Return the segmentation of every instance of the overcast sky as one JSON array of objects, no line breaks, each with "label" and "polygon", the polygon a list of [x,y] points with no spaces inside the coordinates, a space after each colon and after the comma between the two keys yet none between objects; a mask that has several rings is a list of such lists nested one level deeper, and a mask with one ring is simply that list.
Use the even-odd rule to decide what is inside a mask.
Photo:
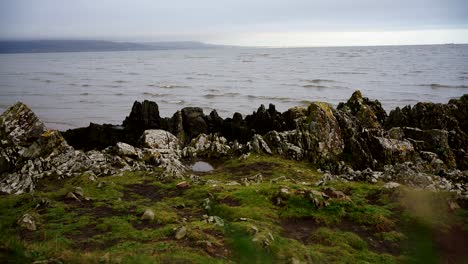
[{"label": "overcast sky", "polygon": [[189,40],[220,44],[258,46],[317,46],[454,43],[468,43],[468,0],[172,0],[166,1],[152,0],[0,0],[0,39],[97,39],[123,41]]}]

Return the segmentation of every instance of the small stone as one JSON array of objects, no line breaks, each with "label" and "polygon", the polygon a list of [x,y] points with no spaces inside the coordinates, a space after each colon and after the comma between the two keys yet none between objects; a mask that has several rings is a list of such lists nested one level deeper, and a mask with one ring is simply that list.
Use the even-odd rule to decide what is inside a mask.
[{"label": "small stone", "polygon": [[182,227],[178,229],[175,235],[175,237],[178,241],[179,240],[185,237],[187,233],[187,230],[185,226],[182,226]]},{"label": "small stone", "polygon": [[181,189],[185,189],[190,187],[189,183],[188,183],[185,181],[181,182],[176,185],[176,187]]},{"label": "small stone", "polygon": [[74,192],[77,196],[83,197],[84,195],[83,189],[80,187],[75,187]]},{"label": "small stone", "polygon": [[460,206],[454,201],[450,201],[450,200],[446,203],[448,203],[448,206],[451,211],[455,211],[455,210],[460,208]]},{"label": "small stone", "polygon": [[72,192],[68,192],[66,196],[65,195],[65,199],[70,200],[74,200],[80,202],[82,201]]},{"label": "small stone", "polygon": [[248,219],[244,217],[239,218],[240,221],[247,221]]},{"label": "small stone", "polygon": [[33,217],[29,214],[24,214],[22,217],[21,216],[17,222],[18,224],[19,225],[24,228],[30,231],[33,231],[37,230],[35,222]]},{"label": "small stone", "polygon": [[155,215],[153,211],[154,210],[148,209],[147,208],[141,218],[141,220],[147,220],[151,221],[154,220]]}]

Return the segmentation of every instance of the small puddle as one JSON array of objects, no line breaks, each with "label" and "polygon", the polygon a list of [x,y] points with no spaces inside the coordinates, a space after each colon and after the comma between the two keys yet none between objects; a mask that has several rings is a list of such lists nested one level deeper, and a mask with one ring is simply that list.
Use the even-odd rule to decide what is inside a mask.
[{"label": "small puddle", "polygon": [[195,172],[209,172],[213,170],[214,170],[213,165],[212,167],[209,163],[202,161],[198,161],[191,165],[191,169]]}]

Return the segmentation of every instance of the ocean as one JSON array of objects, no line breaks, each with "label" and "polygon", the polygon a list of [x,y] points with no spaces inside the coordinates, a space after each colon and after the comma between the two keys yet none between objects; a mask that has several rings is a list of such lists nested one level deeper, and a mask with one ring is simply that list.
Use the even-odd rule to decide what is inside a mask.
[{"label": "ocean", "polygon": [[215,108],[222,117],[232,116],[234,112],[249,114],[263,104],[275,103],[277,110],[284,111],[293,106],[306,105],[312,101],[323,101],[335,105],[348,99],[355,90],[361,90],[364,96],[379,100],[388,112],[398,106],[412,105],[420,101],[445,102],[468,92],[468,45],[426,45],[414,46],[299,48],[230,48],[220,49],[104,52],[0,54],[0,112],[4,111],[8,106],[18,101],[26,103],[51,128],[62,130],[85,126],[91,122],[100,123],[120,124],[129,113],[135,100],[151,100],[157,102],[162,116],[171,116],[175,111],[188,106],[202,107],[206,113]]}]

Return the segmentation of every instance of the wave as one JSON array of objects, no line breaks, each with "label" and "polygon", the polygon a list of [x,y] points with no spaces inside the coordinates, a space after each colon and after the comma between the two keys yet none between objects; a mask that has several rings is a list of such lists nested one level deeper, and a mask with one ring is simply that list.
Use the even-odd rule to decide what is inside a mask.
[{"label": "wave", "polygon": [[417,86],[431,87],[433,89],[445,88],[460,89],[467,89],[468,87],[468,85],[449,85],[433,83],[431,84],[422,84]]},{"label": "wave", "polygon": [[80,86],[84,87],[90,87],[92,85],[86,84],[84,84]]},{"label": "wave", "polygon": [[301,87],[308,88],[316,88],[320,89],[329,88],[329,87],[321,85],[312,85],[308,84],[310,85],[304,85]]},{"label": "wave", "polygon": [[122,80],[118,80],[114,81],[114,83],[128,83],[128,81]]},{"label": "wave", "polygon": [[125,94],[121,93],[116,93],[113,95],[119,96],[123,96]]},{"label": "wave", "polygon": [[185,101],[183,100],[162,100],[163,103],[171,104],[175,104],[180,105],[185,104]]},{"label": "wave", "polygon": [[352,75],[366,75],[369,73],[357,72],[333,72],[333,74],[337,74]]},{"label": "wave", "polygon": [[313,79],[311,80],[304,80],[304,81],[312,83],[316,83],[329,82],[335,82],[334,80],[322,79]]},{"label": "wave", "polygon": [[178,85],[162,85],[158,87],[166,89],[183,88],[190,88],[190,86]]},{"label": "wave", "polygon": [[146,96],[157,97],[164,97],[172,95],[170,94],[162,94],[147,92],[143,92],[142,94]]},{"label": "wave", "polygon": [[235,97],[241,95],[238,93],[226,93],[224,94],[207,94],[202,96],[205,98],[210,99],[220,97]]},{"label": "wave", "polygon": [[82,93],[79,95],[83,96],[87,96],[91,94],[87,93]]}]

